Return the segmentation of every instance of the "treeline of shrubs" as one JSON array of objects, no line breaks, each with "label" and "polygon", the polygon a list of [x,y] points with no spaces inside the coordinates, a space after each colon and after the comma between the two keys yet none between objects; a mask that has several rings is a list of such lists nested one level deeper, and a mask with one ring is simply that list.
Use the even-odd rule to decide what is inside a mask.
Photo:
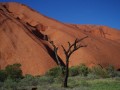
[{"label": "treeline of shrubs", "polygon": [[[86,77],[89,76],[91,78],[107,78],[116,77],[120,77],[120,72],[116,70],[115,70],[114,66],[110,65],[108,67],[104,68],[102,66],[98,65],[95,66],[91,68],[88,68],[85,64],[81,64],[77,66],[73,66],[69,68],[69,76],[73,77],[74,76],[78,76],[78,75]],[[53,68],[46,73],[46,75],[51,76],[57,77],[61,75],[60,68],[58,67],[54,67],[56,68]]]},{"label": "treeline of shrubs", "polygon": [[[69,68],[69,76],[73,77],[74,76],[78,76],[78,75],[86,77],[89,76],[91,78],[105,78],[116,77],[120,77],[120,72],[116,71],[114,67],[111,65],[107,66],[109,67],[104,68],[99,65],[95,66],[91,68],[88,68],[85,64],[81,64],[77,66],[73,66]],[[20,67],[21,67],[21,64],[17,63],[12,65],[8,65],[4,68],[6,69],[0,70],[0,82],[3,82],[7,79],[11,79],[15,81],[20,81],[18,80],[22,79],[26,77],[22,75],[22,71]],[[47,76],[52,76],[54,78],[61,77],[62,73],[61,75],[61,71],[59,67],[56,67],[51,69],[44,75]]]},{"label": "treeline of shrubs", "polygon": [[[43,76],[38,76],[26,75],[24,76],[22,75],[21,64],[17,63],[15,64],[6,66],[5,68],[6,69],[0,70],[0,90],[32,90],[30,89],[38,86],[39,86],[40,90],[44,89],[42,87],[42,86],[45,87],[50,84],[55,83],[61,83],[62,77],[61,71],[59,67],[56,67],[51,69]],[[111,65],[107,66],[109,67],[103,68],[99,65],[95,66],[91,68],[89,68],[84,64],[79,64],[81,65],[70,67],[69,70],[69,76],[72,77],[77,76],[84,77],[88,79],[104,78],[119,77],[120,77],[120,72],[115,70],[115,68]]]}]

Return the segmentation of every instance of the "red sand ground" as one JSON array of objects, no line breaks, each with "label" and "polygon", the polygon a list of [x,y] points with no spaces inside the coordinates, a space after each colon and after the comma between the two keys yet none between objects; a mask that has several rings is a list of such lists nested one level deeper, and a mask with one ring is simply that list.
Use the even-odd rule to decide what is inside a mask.
[{"label": "red sand ground", "polygon": [[88,36],[82,43],[83,44],[87,45],[87,47],[83,48],[81,48],[75,52],[73,54],[70,59],[70,66],[77,65],[81,64],[79,63],[84,63],[89,66],[100,64],[103,66],[106,66],[110,64],[115,65],[116,69],[120,69],[120,39],[120,31],[109,27],[104,26],[88,25],[65,24],[55,20],[42,15],[26,6],[18,3],[0,3],[0,68],[4,68],[6,65],[16,63],[21,63],[22,65],[22,69],[24,74],[41,75],[51,68],[56,66],[56,63],[54,58],[52,55],[52,47],[45,39],[44,41],[42,36],[47,35],[49,39],[50,40],[54,41],[56,45],[56,46],[60,47],[58,52],[59,56],[63,61],[64,62],[65,61],[65,57],[62,50],[61,45],[63,45],[67,48],[68,47],[67,42],[72,42],[77,38],[79,39],[83,37]]}]

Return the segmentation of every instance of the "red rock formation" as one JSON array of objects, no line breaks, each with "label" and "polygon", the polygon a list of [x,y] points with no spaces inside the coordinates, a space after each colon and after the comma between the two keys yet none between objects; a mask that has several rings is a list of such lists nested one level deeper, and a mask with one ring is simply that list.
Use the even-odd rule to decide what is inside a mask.
[{"label": "red rock formation", "polygon": [[58,52],[59,56],[63,61],[63,63],[65,59],[61,45],[64,45],[67,49],[67,41],[72,42],[77,38],[81,38],[85,36],[88,36],[88,38],[81,42],[84,44],[89,45],[85,48],[82,48],[77,51],[71,56],[70,61],[70,66],[77,65],[81,63],[84,63],[89,66],[100,64],[103,66],[108,66],[106,65],[110,64],[114,65],[118,70],[120,67],[120,59],[119,61],[120,55],[119,56],[120,50],[120,31],[115,29],[104,26],[88,25],[80,25],[66,24],[59,22],[55,20],[42,15],[26,6],[18,3],[1,3],[0,6],[0,67],[3,68],[7,65],[10,64],[16,63],[21,63],[24,74],[41,75],[51,68],[56,66],[55,58],[53,55],[52,47],[51,46],[47,41],[42,38],[46,35],[47,35],[49,39],[50,40],[54,41],[57,46],[59,47],[59,51]]}]

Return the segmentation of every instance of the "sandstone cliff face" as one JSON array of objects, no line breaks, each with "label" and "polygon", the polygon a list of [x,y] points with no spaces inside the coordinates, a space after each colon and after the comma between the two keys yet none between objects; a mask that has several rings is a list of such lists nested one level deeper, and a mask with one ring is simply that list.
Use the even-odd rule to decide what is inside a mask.
[{"label": "sandstone cliff face", "polygon": [[85,63],[86,65],[91,66],[98,64],[101,64],[102,66],[106,66],[110,64],[114,65],[118,70],[120,67],[120,54],[119,56],[120,50],[120,31],[115,29],[110,28],[105,26],[82,25],[66,24],[59,22],[55,20],[42,15],[26,6],[18,3],[1,3],[0,6],[0,68],[4,68],[6,65],[14,63],[21,63],[22,65],[23,72],[24,74],[41,75],[51,68],[57,66],[56,61],[53,54],[52,46],[46,40],[45,36],[47,36],[47,39],[50,40],[54,41],[55,43],[59,48],[58,54],[62,61],[65,62],[65,57],[62,50],[61,45],[63,45],[67,48],[68,47],[67,42],[73,42],[77,37],[78,39],[83,37],[88,36],[82,43],[88,45],[86,48],[81,48],[72,55],[70,59],[70,66],[77,65],[81,63]]}]

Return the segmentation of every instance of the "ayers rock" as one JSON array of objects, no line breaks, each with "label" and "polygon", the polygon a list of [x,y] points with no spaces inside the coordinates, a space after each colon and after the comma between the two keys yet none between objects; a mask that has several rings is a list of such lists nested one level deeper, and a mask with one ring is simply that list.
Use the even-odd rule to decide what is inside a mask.
[{"label": "ayers rock", "polygon": [[94,65],[100,64],[104,67],[110,64],[114,65],[116,69],[120,69],[120,31],[106,26],[90,25],[86,25],[66,24],[47,17],[37,12],[22,4],[16,3],[0,3],[0,67],[1,69],[5,67],[6,65],[16,63],[21,63],[22,65],[22,69],[24,74],[41,75],[51,68],[57,66],[52,46],[48,43],[47,39],[54,41],[55,45],[59,47],[58,54],[61,59],[61,62],[65,62],[65,58],[61,45],[65,46],[66,48],[68,47],[68,43],[66,42],[72,42],[77,38],[79,39],[87,36],[89,37],[85,39],[80,43],[87,45],[87,47],[81,48],[75,52],[73,54],[70,58],[70,66],[77,65],[81,63],[85,63],[86,65],[90,67]]}]

